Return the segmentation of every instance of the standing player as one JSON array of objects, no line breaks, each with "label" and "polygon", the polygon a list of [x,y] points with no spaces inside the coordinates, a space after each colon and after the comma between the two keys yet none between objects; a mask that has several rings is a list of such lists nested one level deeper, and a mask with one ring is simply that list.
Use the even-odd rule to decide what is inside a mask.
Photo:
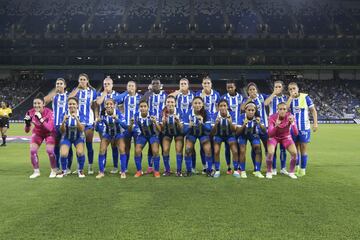
[{"label": "standing player", "polygon": [[99,162],[99,173],[95,178],[99,179],[104,177],[104,171],[106,159],[105,155],[107,147],[110,143],[114,142],[120,153],[121,173],[121,178],[126,178],[126,161],[125,144],[124,137],[123,133],[127,127],[125,120],[119,109],[117,109],[116,104],[114,99],[108,98],[105,102],[105,113],[101,117],[101,121],[97,121],[97,127],[99,131],[102,136],[100,146],[98,162]]},{"label": "standing player", "polygon": [[300,159],[298,155],[297,161],[297,172],[300,177],[306,175],[306,169],[308,157],[307,152],[307,145],[310,141],[310,136],[311,132],[310,127],[309,110],[313,118],[313,131],[316,132],[318,127],[317,112],[314,104],[311,98],[307,94],[303,93],[299,93],[299,89],[297,83],[293,82],[288,85],[290,96],[287,102],[287,107],[295,117],[295,119],[299,133],[297,136],[293,135],[294,142],[295,142],[298,150],[298,154],[300,153],[301,157],[301,163],[300,168],[298,167]]},{"label": "standing player", "polygon": [[[62,134],[60,130],[60,127],[63,121],[64,116],[68,109],[67,105],[68,97],[68,93],[65,91],[66,87],[66,81],[62,78],[57,78],[55,85],[55,89],[53,90],[46,96],[44,98],[45,105],[52,102],[53,115],[54,119],[55,132],[56,132],[54,153],[55,153],[57,164],[57,168],[61,169],[60,168],[60,142]],[[68,155],[68,168],[65,174],[71,174],[70,168],[72,163],[72,159],[73,153],[70,145]]]},{"label": "standing player", "polygon": [[46,151],[48,155],[50,162],[51,168],[51,172],[48,178],[55,178],[57,169],[56,168],[56,161],[54,153],[55,135],[53,119],[53,114],[50,109],[45,107],[43,99],[39,98],[35,98],[33,101],[33,108],[28,111],[24,119],[25,121],[25,132],[28,133],[31,129],[31,125],[33,124],[32,134],[30,144],[30,155],[32,164],[34,171],[30,178],[31,180],[40,176],[39,163],[38,154],[38,150],[44,140],[45,140],[46,144]]},{"label": "standing player", "polygon": [[[243,96],[237,92],[236,82],[233,80],[228,80],[226,84],[227,93],[220,98],[222,99],[226,99],[230,110],[234,113],[234,117],[233,122],[236,124],[241,113],[241,111],[240,107],[243,100]],[[230,166],[231,161],[230,154],[230,148],[229,144],[225,141],[225,154],[226,162],[228,167],[227,174],[231,174],[232,173],[231,164]],[[235,172],[238,169],[234,169]]]},{"label": "standing player", "polygon": [[[96,122],[101,121],[101,116],[105,115],[105,103],[107,99],[114,99],[115,107],[116,108],[118,107],[117,106],[120,102],[120,94],[113,90],[113,81],[110,77],[106,77],[103,81],[103,91],[97,93],[97,97],[96,101],[97,107],[95,110],[95,116]],[[113,162],[113,166],[114,168],[109,172],[115,175],[118,171],[118,163],[119,159],[118,150],[114,139],[111,143]],[[102,136],[100,133],[100,138],[102,138]],[[105,154],[105,159],[106,157],[106,152]]]},{"label": "standing player", "polygon": [[[287,102],[287,97],[283,94],[284,88],[284,83],[281,81],[275,81],[274,84],[274,88],[273,92],[264,102],[265,106],[269,106],[269,115],[274,115],[277,111],[277,107],[279,103]],[[286,148],[282,145],[280,143],[280,158],[281,168],[280,173],[283,174],[287,175],[288,173],[286,170]],[[276,162],[276,155],[277,145],[275,148],[272,171],[273,175],[277,175]]]},{"label": "standing player", "polygon": [[185,161],[187,172],[186,176],[192,176],[192,157],[195,147],[196,139],[199,139],[200,143],[203,148],[205,157],[204,158],[207,165],[207,169],[205,169],[208,176],[212,176],[212,154],[210,137],[209,137],[211,129],[211,114],[205,110],[204,102],[201,97],[198,96],[193,98],[192,105],[192,110],[188,115],[184,116],[184,132],[186,135]]},{"label": "standing player", "polygon": [[12,115],[12,109],[7,106],[7,104],[3,101],[1,102],[0,115],[0,130],[3,142],[2,143],[0,146],[6,146],[6,140],[7,136],[6,134],[9,127],[9,119]]},{"label": "standing player", "polygon": [[[127,94],[124,98],[122,103],[123,105],[125,121],[128,126],[130,126],[131,120],[132,119],[134,119],[135,115],[139,110],[139,103],[142,96],[135,91],[137,91],[137,87],[135,82],[130,80],[127,84]],[[130,157],[131,140],[133,139],[134,143],[134,148],[135,150],[136,143],[136,139],[137,133],[134,128],[130,132],[127,128],[124,133],[125,144],[126,158],[127,156],[126,165],[126,171],[128,168],[128,164]]]},{"label": "standing player", "polygon": [[166,106],[163,111],[162,118],[160,123],[162,128],[162,133],[163,137],[162,141],[163,159],[165,171],[163,175],[168,177],[170,174],[170,156],[169,156],[172,139],[174,138],[175,142],[176,156],[177,169],[176,176],[180,177],[182,175],[181,171],[182,167],[183,151],[184,140],[182,128],[183,128],[182,117],[175,105],[176,100],[174,96],[171,95],[166,98]]},{"label": "standing player", "polygon": [[93,160],[94,155],[92,141],[93,143],[94,125],[94,115],[93,110],[94,106],[94,102],[97,96],[96,91],[89,83],[89,78],[87,74],[83,73],[80,74],[78,79],[79,85],[70,93],[69,97],[77,97],[79,102],[79,111],[84,115],[85,127],[85,131],[86,143],[88,162],[89,162],[88,169],[88,174],[90,175],[94,173],[92,168]]},{"label": "standing player", "polygon": [[151,160],[154,164],[154,177],[159,179],[160,175],[160,167],[159,144],[159,134],[161,130],[161,126],[158,124],[159,120],[153,115],[149,111],[148,102],[144,99],[140,101],[139,108],[139,113],[135,116],[135,120],[131,120],[131,124],[128,131],[132,131],[132,126],[135,121],[135,128],[138,133],[136,140],[135,157],[135,162],[137,171],[134,177],[140,177],[143,175],[141,163],[142,161],[142,151],[147,142],[151,152],[152,160]]},{"label": "standing player", "polygon": [[245,165],[246,157],[245,159],[247,141],[249,141],[255,154],[254,171],[254,175],[259,178],[264,178],[260,171],[261,170],[262,154],[260,142],[260,134],[266,130],[266,128],[260,117],[256,115],[257,109],[256,105],[252,102],[247,102],[244,107],[245,111],[246,112],[239,117],[238,125],[237,134],[241,134],[238,139],[240,148],[239,158],[240,162],[240,170],[241,178],[247,178]]},{"label": "standing player", "polygon": [[288,174],[290,178],[295,179],[297,178],[294,173],[296,161],[297,152],[296,147],[291,137],[290,128],[295,136],[298,134],[298,131],[295,123],[294,116],[287,112],[286,102],[282,102],[277,105],[278,112],[269,116],[269,125],[268,132],[269,136],[268,145],[268,154],[266,158],[267,168],[266,178],[271,179],[273,174],[272,163],[275,150],[276,146],[278,143],[284,146],[284,148],[288,150],[291,155],[290,168]]},{"label": "standing player", "polygon": [[215,171],[214,178],[220,177],[220,157],[221,143],[224,142],[230,146],[233,157],[234,169],[234,176],[240,178],[240,175],[237,170],[238,168],[238,146],[236,138],[236,130],[235,113],[231,111],[228,111],[229,107],[228,108],[228,103],[226,99],[222,99],[219,103],[219,111],[212,117],[214,118],[213,122],[214,122],[212,130],[213,141],[214,153],[215,167]]},{"label": "standing player", "polygon": [[67,171],[72,171],[67,169],[67,163],[69,152],[73,143],[74,147],[75,145],[78,164],[77,172],[80,179],[85,177],[83,170],[85,162],[84,147],[85,138],[84,133],[85,128],[84,117],[82,113],[78,111],[78,100],[73,97],[67,99],[68,110],[64,115],[60,128],[60,130],[62,135],[60,145],[60,160],[62,168],[62,172],[55,177],[62,178],[67,175]]}]

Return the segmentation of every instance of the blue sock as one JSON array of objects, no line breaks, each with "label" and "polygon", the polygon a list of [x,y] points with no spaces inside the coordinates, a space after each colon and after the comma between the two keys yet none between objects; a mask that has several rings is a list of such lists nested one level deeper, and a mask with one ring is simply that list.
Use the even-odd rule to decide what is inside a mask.
[{"label": "blue sock", "polygon": [[254,171],[256,171],[256,154],[254,150],[251,150],[251,157],[253,164],[254,167]]},{"label": "blue sock", "polygon": [[260,171],[261,169],[261,163],[259,162],[255,162],[255,171]]},{"label": "blue sock", "polygon": [[182,164],[183,156],[182,154],[176,154],[177,171],[177,172],[181,172],[182,168]]},{"label": "blue sock", "polygon": [[300,154],[301,153],[297,153],[296,164],[296,166],[299,166],[300,162],[300,157],[301,159]]},{"label": "blue sock", "polygon": [[192,166],[192,157],[190,156],[185,156],[185,163],[187,172],[191,172]]},{"label": "blue sock", "polygon": [[241,171],[245,171],[246,163],[244,162],[240,162],[240,169]]},{"label": "blue sock", "polygon": [[113,163],[114,168],[118,168],[118,163],[119,155],[118,148],[116,147],[112,147],[112,151]]},{"label": "blue sock", "polygon": [[308,157],[308,155],[301,155],[301,167],[302,169],[306,169]]},{"label": "blue sock", "polygon": [[234,171],[238,170],[239,166],[239,162],[237,161],[233,161],[233,163]]},{"label": "blue sock", "polygon": [[273,156],[272,168],[275,169],[277,168],[276,161],[277,156],[276,155],[276,148]]},{"label": "blue sock", "polygon": [[80,155],[82,156],[77,156],[78,166],[78,170],[82,171],[84,169],[85,159],[85,155]]},{"label": "blue sock", "polygon": [[126,154],[126,171],[128,168],[129,160],[130,158],[130,154]]},{"label": "blue sock", "polygon": [[154,167],[154,171],[157,171],[157,173],[160,169],[160,156],[156,156],[158,157],[153,157]]},{"label": "blue sock", "polygon": [[141,165],[142,160],[142,156],[135,156],[135,163],[137,171],[141,171],[142,169],[142,163]]},{"label": "blue sock", "polygon": [[280,147],[280,161],[282,170],[284,168],[286,168],[286,150],[282,147]]},{"label": "blue sock", "polygon": [[56,166],[59,170],[60,166],[60,147],[59,145],[55,145],[54,148],[54,152],[56,160]]},{"label": "blue sock", "polygon": [[67,163],[68,157],[60,157],[61,166],[63,171],[67,169]]},{"label": "blue sock", "polygon": [[225,143],[225,155],[227,166],[230,166],[231,162],[231,158],[230,153],[231,155],[230,148],[230,147],[228,143],[226,141]]},{"label": "blue sock", "polygon": [[149,145],[148,156],[148,167],[153,167],[153,160],[152,153],[150,149],[151,148]]},{"label": "blue sock", "polygon": [[98,156],[99,171],[103,173],[104,171],[106,161],[105,154],[101,155],[100,153]]},{"label": "blue sock", "polygon": [[165,156],[163,154],[163,158],[164,166],[166,172],[170,172],[170,159],[169,155]]},{"label": "blue sock", "polygon": [[208,172],[212,171],[212,157],[210,156],[205,156],[205,159],[207,163],[207,171],[210,171]]},{"label": "blue sock", "polygon": [[218,161],[215,161],[215,170],[218,171],[220,170],[220,161],[216,162]]},{"label": "blue sock", "polygon": [[200,153],[201,157],[202,165],[205,165],[207,161],[205,155],[205,154],[201,146],[200,147]]},{"label": "blue sock", "polygon": [[71,169],[73,158],[73,151],[71,147],[70,147],[68,155],[67,164],[67,168],[70,169]]},{"label": "blue sock", "polygon": [[92,142],[86,142],[87,154],[88,158],[88,162],[89,164],[93,164],[93,159],[94,155]]},{"label": "blue sock", "polygon": [[195,169],[196,167],[196,153],[194,152],[191,157],[192,159],[192,168]]},{"label": "blue sock", "polygon": [[121,170],[122,173],[125,173],[126,169],[127,165],[126,167],[127,155],[125,154],[120,154],[120,158]]}]

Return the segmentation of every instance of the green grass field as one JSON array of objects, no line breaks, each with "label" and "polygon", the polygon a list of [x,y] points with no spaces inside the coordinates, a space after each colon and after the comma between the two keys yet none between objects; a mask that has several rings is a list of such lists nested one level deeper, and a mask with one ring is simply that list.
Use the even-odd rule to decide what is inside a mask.
[{"label": "green grass field", "polygon": [[[104,179],[96,180],[94,176],[87,176],[84,180],[73,176],[62,179],[48,179],[49,169],[49,162],[42,147],[39,154],[42,176],[34,181],[28,178],[32,172],[29,156],[29,144],[13,143],[4,148],[0,148],[0,207],[0,239],[360,239],[360,127],[353,125],[320,125],[319,132],[312,135],[312,142],[309,149],[309,162],[307,176],[294,181],[284,176],[275,176],[273,180],[257,179],[248,172],[248,179],[237,179],[224,174],[218,179],[212,179],[199,175],[188,178],[164,177],[158,179],[148,176],[136,179],[131,176],[124,180],[120,179],[119,175],[113,176],[107,175]],[[8,135],[24,135],[21,125],[12,124]],[[131,157],[130,173],[133,174],[135,168]],[[253,167],[248,158],[248,168]],[[176,163],[173,156],[172,167]],[[94,145],[97,153],[98,144]],[[107,164],[111,163],[109,155]],[[143,162],[146,168],[146,162],[144,157]]]}]

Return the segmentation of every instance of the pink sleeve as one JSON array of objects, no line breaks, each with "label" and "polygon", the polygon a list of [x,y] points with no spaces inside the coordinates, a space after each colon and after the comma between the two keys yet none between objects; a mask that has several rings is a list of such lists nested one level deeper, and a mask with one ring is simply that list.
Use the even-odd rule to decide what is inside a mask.
[{"label": "pink sleeve", "polygon": [[48,110],[50,111],[47,111],[46,116],[42,119],[44,119],[44,122],[42,123],[46,130],[51,132],[52,130],[53,132],[53,116],[52,111]]},{"label": "pink sleeve", "polygon": [[276,130],[274,118],[270,117],[269,120],[268,133],[269,137],[275,137],[276,135]]},{"label": "pink sleeve", "polygon": [[295,122],[291,125],[292,134],[293,133],[296,137],[298,134],[298,129]]}]

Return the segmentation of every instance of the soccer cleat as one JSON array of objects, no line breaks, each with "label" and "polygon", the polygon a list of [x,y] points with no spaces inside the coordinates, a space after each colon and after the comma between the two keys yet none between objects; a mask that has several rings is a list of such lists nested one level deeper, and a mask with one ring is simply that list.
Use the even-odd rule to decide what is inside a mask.
[{"label": "soccer cleat", "polygon": [[297,179],[297,175],[296,177],[295,173],[289,173],[288,176],[293,179]]},{"label": "soccer cleat", "polygon": [[206,175],[207,173],[207,169],[205,168],[203,168],[202,173],[202,175]]},{"label": "soccer cleat", "polygon": [[160,172],[156,171],[154,171],[154,177],[156,178],[160,178],[161,175]]},{"label": "soccer cleat", "polygon": [[283,167],[280,171],[280,174],[287,175],[289,174],[287,170],[284,168]]},{"label": "soccer cleat", "polygon": [[215,171],[215,173],[213,175],[214,178],[219,178],[220,176],[220,171]]},{"label": "soccer cleat", "polygon": [[267,172],[266,175],[267,180],[268,179],[272,179],[272,174],[273,176],[272,172]]},{"label": "soccer cleat", "polygon": [[[71,169],[65,169],[67,170],[63,173],[66,175],[71,175],[72,174]],[[77,173],[75,170],[74,173]]]},{"label": "soccer cleat", "polygon": [[81,178],[85,178],[85,173],[84,175],[83,170],[79,170],[78,173],[78,177]]},{"label": "soccer cleat", "polygon": [[306,175],[306,170],[302,168],[301,167],[297,175],[298,177],[302,177]]},{"label": "soccer cleat", "polygon": [[197,170],[194,168],[192,168],[191,171],[193,174],[197,174]]},{"label": "soccer cleat", "polygon": [[170,176],[171,174],[171,172],[169,171],[165,171],[163,174],[163,176]]},{"label": "soccer cleat", "polygon": [[56,178],[57,173],[56,169],[52,169],[50,174],[49,177],[50,178]]},{"label": "soccer cleat", "polygon": [[147,168],[146,174],[150,174],[154,172],[153,167],[148,167],[148,170]]},{"label": "soccer cleat", "polygon": [[277,174],[277,169],[272,169],[272,175],[276,176]]},{"label": "soccer cleat", "polygon": [[235,171],[234,171],[232,175],[236,178],[240,178],[241,177],[240,172],[239,170]]},{"label": "soccer cleat", "polygon": [[177,171],[176,174],[177,177],[182,177],[183,176],[181,172],[182,171]]},{"label": "soccer cleat", "polygon": [[241,178],[247,178],[247,176],[246,171],[241,171],[240,174]]},{"label": "soccer cleat", "polygon": [[99,172],[97,176],[96,175],[96,179],[100,179],[106,176],[103,174],[105,173]]},{"label": "soccer cleat", "polygon": [[229,175],[233,174],[232,173],[232,169],[229,167],[227,170],[226,174]]},{"label": "soccer cleat", "polygon": [[134,176],[136,178],[141,177],[143,174],[143,172],[141,171],[137,171]]},{"label": "soccer cleat", "polygon": [[94,173],[93,169],[92,168],[92,164],[89,164],[88,169],[88,175],[93,175]]},{"label": "soccer cleat", "polygon": [[116,174],[118,172],[118,168],[114,168],[109,172],[112,174]]},{"label": "soccer cleat", "polygon": [[126,177],[127,177],[125,172],[122,172],[120,175],[121,180],[122,179],[126,179]]},{"label": "soccer cleat", "polygon": [[253,173],[255,177],[261,178],[265,178],[264,177],[261,173],[260,171],[257,171]]},{"label": "soccer cleat", "polygon": [[66,177],[66,171],[62,171],[56,175],[56,178],[60,178],[59,179],[64,177],[65,175]]},{"label": "soccer cleat", "polygon": [[40,176],[40,172],[38,171],[34,171],[34,173],[28,177],[31,179],[34,179]]},{"label": "soccer cleat", "polygon": [[216,172],[212,169],[212,170],[206,172],[208,173],[206,173],[208,177],[213,177],[215,173]]}]

